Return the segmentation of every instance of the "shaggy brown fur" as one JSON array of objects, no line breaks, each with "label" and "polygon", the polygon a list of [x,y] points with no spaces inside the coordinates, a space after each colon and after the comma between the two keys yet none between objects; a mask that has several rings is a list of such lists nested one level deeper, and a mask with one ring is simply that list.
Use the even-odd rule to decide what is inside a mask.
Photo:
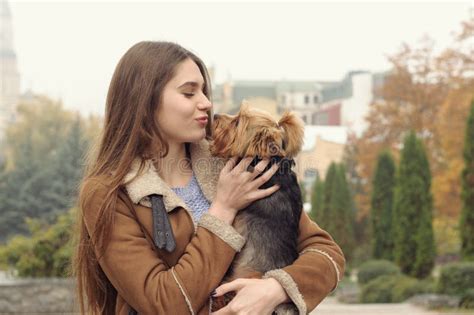
[{"label": "shaggy brown fur", "polygon": [[[300,152],[303,143],[304,123],[293,113],[286,111],[278,122],[266,112],[251,108],[249,103],[244,101],[238,114],[234,116],[223,114],[214,116],[214,135],[210,145],[211,154],[222,158],[239,157],[237,164],[242,157],[255,157],[247,171],[253,171],[253,167],[263,158],[269,158],[270,162],[265,171],[274,163],[281,162],[279,169],[261,188],[266,188],[278,184],[282,187],[270,196],[256,201],[238,213],[233,224],[236,230],[247,239],[246,244],[236,256],[222,283],[231,281],[237,278],[260,278],[267,271],[284,267],[292,263],[298,256],[297,250],[298,224],[302,209],[302,201],[300,189],[296,179],[296,174],[290,169],[294,164],[293,158]],[[230,293],[214,299],[212,310],[216,311],[224,306],[235,296],[235,292]]]}]

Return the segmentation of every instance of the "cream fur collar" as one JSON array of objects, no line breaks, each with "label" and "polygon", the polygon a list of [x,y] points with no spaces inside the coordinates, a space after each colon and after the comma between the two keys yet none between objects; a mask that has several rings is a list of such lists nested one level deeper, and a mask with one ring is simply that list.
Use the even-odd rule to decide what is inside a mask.
[{"label": "cream fur collar", "polygon": [[[151,207],[151,203],[148,197],[151,194],[156,194],[163,195],[164,204],[167,212],[171,211],[177,207],[182,207],[189,211],[189,208],[159,176],[151,160],[145,160],[145,166],[143,171],[131,182],[126,185],[126,189],[130,198],[135,204],[139,204],[147,207]],[[196,143],[191,143],[190,147],[191,161],[193,172],[206,199],[211,203],[214,199],[216,192],[217,184],[220,172],[225,164],[224,160],[210,155],[208,140],[204,139]],[[132,164],[130,172],[124,177],[125,183],[133,178],[137,173],[140,165],[141,159],[137,157]]]}]

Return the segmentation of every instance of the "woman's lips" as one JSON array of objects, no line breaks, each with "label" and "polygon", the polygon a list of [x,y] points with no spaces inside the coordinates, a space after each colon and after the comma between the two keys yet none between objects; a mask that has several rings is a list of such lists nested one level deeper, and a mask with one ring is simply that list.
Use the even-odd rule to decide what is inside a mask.
[{"label": "woman's lips", "polygon": [[195,120],[202,126],[206,126],[208,121],[207,116],[206,118],[201,118]]}]

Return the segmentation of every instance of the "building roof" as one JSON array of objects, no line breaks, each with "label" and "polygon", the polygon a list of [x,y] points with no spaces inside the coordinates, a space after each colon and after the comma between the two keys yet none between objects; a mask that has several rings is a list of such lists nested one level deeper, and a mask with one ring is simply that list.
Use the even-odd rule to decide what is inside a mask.
[{"label": "building roof", "polygon": [[320,82],[316,81],[293,81],[281,80],[283,81],[279,81],[276,85],[276,89],[278,93],[293,92],[308,92],[310,92],[308,93],[320,91],[319,90],[322,84]]},{"label": "building roof", "polygon": [[347,141],[347,136],[348,128],[344,126],[326,126],[310,125],[306,125],[304,132],[304,138],[303,151],[309,151],[313,149],[316,143],[316,140],[318,136],[324,140],[341,144],[345,144]]},{"label": "building roof", "polygon": [[254,97],[266,97],[272,99],[276,99],[276,92],[274,86],[258,85],[252,85],[234,84],[232,94],[233,104],[241,104],[242,100]]},{"label": "building roof", "polygon": [[[240,104],[243,99],[247,99],[255,97],[264,97],[277,100],[277,96],[286,93],[321,93],[321,102],[325,103],[334,100],[350,98],[353,94],[352,77],[359,74],[371,73],[365,70],[350,71],[339,81],[327,81],[309,80],[305,81],[279,80],[238,80],[232,81],[232,104]],[[387,73],[385,72],[372,73],[374,87],[380,85]],[[216,100],[222,100],[223,84],[216,84],[214,88]]]}]

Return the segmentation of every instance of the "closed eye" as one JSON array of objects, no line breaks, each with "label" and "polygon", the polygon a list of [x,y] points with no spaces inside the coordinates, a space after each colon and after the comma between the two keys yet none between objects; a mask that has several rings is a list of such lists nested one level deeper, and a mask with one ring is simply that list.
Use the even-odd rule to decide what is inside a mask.
[{"label": "closed eye", "polygon": [[[186,96],[184,97],[190,98],[194,96],[196,94],[194,93],[184,93],[182,94]],[[204,90],[201,91],[205,96],[206,94]]]}]

